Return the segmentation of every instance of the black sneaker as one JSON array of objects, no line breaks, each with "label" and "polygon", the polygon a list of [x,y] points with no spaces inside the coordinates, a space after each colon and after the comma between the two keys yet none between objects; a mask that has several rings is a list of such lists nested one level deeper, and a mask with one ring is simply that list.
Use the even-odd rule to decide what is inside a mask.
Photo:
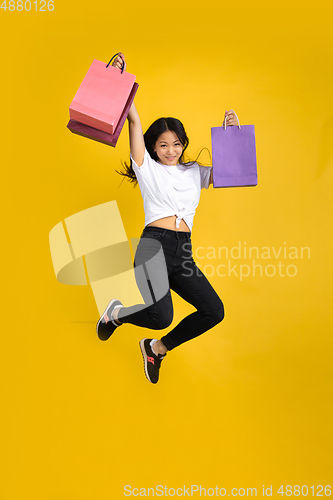
[{"label": "black sneaker", "polygon": [[116,323],[111,317],[113,311],[115,306],[119,305],[124,306],[119,300],[112,299],[109,303],[103,314],[99,320],[97,324],[96,329],[99,339],[103,341],[107,340],[113,333],[117,327],[122,325]]},{"label": "black sneaker", "polygon": [[140,347],[144,360],[144,368],[147,379],[151,382],[155,384],[158,382],[159,376],[159,371],[162,361],[166,355],[162,355],[160,354],[156,355],[152,350],[150,343],[153,339],[142,339],[140,342]]}]

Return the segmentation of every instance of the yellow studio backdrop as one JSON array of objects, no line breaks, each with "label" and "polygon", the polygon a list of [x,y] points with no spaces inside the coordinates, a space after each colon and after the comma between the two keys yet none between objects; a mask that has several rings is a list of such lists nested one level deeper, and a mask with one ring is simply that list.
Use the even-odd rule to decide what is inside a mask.
[{"label": "yellow studio backdrop", "polygon": [[[41,11],[42,1],[27,3],[7,0],[0,8],[1,38],[2,295],[2,383],[0,500],[111,500],[137,496],[214,497],[220,496],[329,497],[332,480],[332,211],[333,131],[332,9],[321,2],[285,2],[268,8],[266,3],[237,2],[233,8],[222,2],[125,2],[54,0],[54,10]],[[69,106],[93,58],[106,62],[117,50],[125,53],[128,71],[136,75],[139,87],[135,101],[145,130],[159,116],[174,116],[182,120],[190,139],[189,156],[195,158],[202,146],[211,149],[211,127],[220,126],[226,109],[235,109],[242,124],[255,124],[258,168],[258,187],[203,190],[192,232],[194,258],[213,285],[225,305],[225,319],[213,329],[169,353],[157,385],[150,384],[144,376],[138,341],[153,332],[127,324],[118,329],[108,342],[99,342],[95,330],[98,313],[90,286],[68,286],[57,282],[50,254],[49,233],[60,221],[89,208],[116,200],[128,240],[139,237],[145,224],[141,193],[115,172],[129,158],[128,125],[124,127],[115,149],[72,134],[67,128]],[[195,309],[173,293],[175,312],[173,326]],[[249,256],[249,247],[256,247],[259,253]],[[110,290],[110,298],[117,297],[117,290]]]}]

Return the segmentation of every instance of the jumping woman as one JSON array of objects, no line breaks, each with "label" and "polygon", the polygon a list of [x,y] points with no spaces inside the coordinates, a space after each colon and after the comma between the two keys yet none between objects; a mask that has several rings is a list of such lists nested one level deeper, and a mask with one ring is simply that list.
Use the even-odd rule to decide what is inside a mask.
[{"label": "jumping woman", "polygon": [[[224,317],[224,309],[222,301],[205,276],[195,263],[192,256],[191,231],[196,208],[199,202],[201,190],[212,184],[212,167],[201,166],[196,162],[185,162],[184,154],[189,142],[183,124],[177,118],[161,118],[156,120],[143,135],[140,118],[133,102],[128,115],[131,165],[126,165],[125,175],[134,183],[138,182],[143,199],[145,216],[145,226],[135,253],[134,268],[136,281],[145,303],[126,307],[117,299],[111,300],[97,324],[97,334],[101,340],[107,340],[120,325],[127,323],[156,330],[167,328],[173,320],[172,290],[195,307],[196,311],[186,317],[168,333],[159,339],[142,339],[139,343],[144,360],[145,375],[150,382],[157,383],[161,364],[167,353],[182,344],[204,333],[222,321]],[[226,126],[238,125],[235,115],[231,110],[225,112]],[[112,65],[120,70],[126,62],[123,53],[119,53]]]}]

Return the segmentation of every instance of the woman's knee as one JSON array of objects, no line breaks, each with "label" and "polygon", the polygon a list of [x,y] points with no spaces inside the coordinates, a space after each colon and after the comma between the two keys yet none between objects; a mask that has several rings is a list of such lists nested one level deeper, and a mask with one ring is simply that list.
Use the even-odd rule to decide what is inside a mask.
[{"label": "woman's knee", "polygon": [[225,315],[224,306],[220,298],[217,302],[216,300],[208,312],[206,310],[206,315],[207,319],[211,326],[211,327],[216,325],[220,323],[224,318]]},{"label": "woman's knee", "polygon": [[221,300],[220,303],[217,308],[216,313],[216,319],[217,323],[219,323],[223,320],[225,315],[224,306]]},{"label": "woman's knee", "polygon": [[173,308],[172,303],[170,297],[166,297],[155,303],[152,307],[150,316],[152,321],[152,325],[151,328],[158,330],[166,328],[172,323],[173,317]]},{"label": "woman's knee", "polygon": [[172,323],[173,317],[173,311],[167,310],[163,311],[159,311],[161,312],[155,317],[154,324],[155,325],[153,328],[158,330],[167,328]]}]

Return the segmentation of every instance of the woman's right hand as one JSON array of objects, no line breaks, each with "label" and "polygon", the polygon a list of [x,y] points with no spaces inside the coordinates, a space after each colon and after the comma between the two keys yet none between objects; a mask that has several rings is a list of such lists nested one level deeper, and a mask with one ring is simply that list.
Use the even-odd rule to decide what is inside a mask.
[{"label": "woman's right hand", "polygon": [[[130,146],[131,154],[133,159],[139,167],[143,164],[144,157],[145,151],[145,145],[144,141],[142,128],[140,119],[134,103],[133,101],[127,117],[129,124],[129,132]],[[124,71],[126,68],[125,57],[123,53],[119,52],[117,56],[112,63],[112,67],[113,66],[121,70],[124,64]]]},{"label": "woman's right hand", "polygon": [[125,58],[123,53],[118,53],[118,55],[114,60],[111,65],[115,67],[116,67],[121,70],[125,64]]}]

